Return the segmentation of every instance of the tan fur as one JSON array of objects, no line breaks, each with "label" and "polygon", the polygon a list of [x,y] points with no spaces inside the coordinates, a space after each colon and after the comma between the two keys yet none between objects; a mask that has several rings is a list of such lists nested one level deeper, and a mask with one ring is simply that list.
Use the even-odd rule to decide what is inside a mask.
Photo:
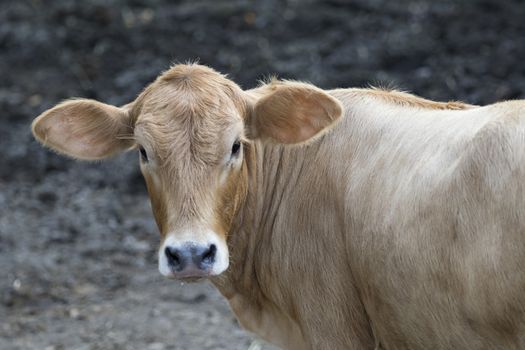
[{"label": "tan fur", "polygon": [[[240,124],[246,107],[236,100],[242,91],[234,84],[210,69],[195,65],[184,65],[174,67],[162,75],[137,98],[133,111],[136,128],[140,128],[140,136],[136,136],[138,142],[146,148],[151,156],[154,169],[147,170],[151,165],[142,165],[154,209],[162,236],[169,232],[194,220],[211,225],[225,236],[229,228],[233,209],[238,201],[236,195],[227,191],[228,185],[211,192],[209,190],[215,187],[218,175],[216,169],[220,164],[225,153],[231,145],[222,145],[222,138],[226,128],[231,125],[232,119]],[[154,185],[151,172],[158,176],[158,184]],[[198,88],[205,85],[208,89],[204,93]],[[230,177],[230,182],[237,177],[236,173]]]},{"label": "tan fur", "polygon": [[[296,82],[283,82],[274,81],[258,89],[263,91],[262,97],[255,103],[253,121],[250,128],[251,133],[250,137],[265,139],[269,138],[283,144],[295,144],[305,142],[326,131],[335,125],[335,121],[339,119],[342,113],[342,108],[339,102],[319,89],[307,84]],[[293,105],[290,101],[294,101]]]},{"label": "tan fur", "polygon": [[129,107],[121,108],[116,107],[91,100],[77,99],[63,102],[39,116],[32,122],[32,133],[43,144],[59,152],[84,160],[95,160],[105,158],[132,146],[133,142],[127,138],[133,130],[129,122]]},{"label": "tan fur", "polygon": [[[134,126],[134,140],[145,148],[151,161],[142,166],[161,236],[179,226],[209,224],[228,241],[230,249],[230,269],[211,280],[225,296],[243,326],[285,349],[520,349],[525,348],[525,202],[525,101],[515,101],[480,107],[457,103],[438,103],[400,92],[368,89],[339,89],[326,92],[304,83],[276,82],[246,92],[212,69],[196,65],[177,65],[162,75],[134,101],[127,124]],[[66,154],[68,143],[59,143],[63,133],[79,128],[54,128],[51,121],[63,118],[51,109],[33,123],[36,137]],[[227,161],[232,142],[238,137],[244,142],[241,164]],[[303,147],[291,147],[278,142],[302,142]],[[98,141],[105,131],[95,132],[89,139]],[[118,149],[129,146],[124,139]]]},{"label": "tan fur", "polygon": [[377,88],[372,88],[370,89],[362,89],[362,91],[371,95],[371,97],[383,99],[388,102],[398,104],[404,106],[412,106],[426,109],[447,110],[459,110],[472,108],[477,106],[464,103],[459,101],[439,102],[429,100],[400,91]]}]

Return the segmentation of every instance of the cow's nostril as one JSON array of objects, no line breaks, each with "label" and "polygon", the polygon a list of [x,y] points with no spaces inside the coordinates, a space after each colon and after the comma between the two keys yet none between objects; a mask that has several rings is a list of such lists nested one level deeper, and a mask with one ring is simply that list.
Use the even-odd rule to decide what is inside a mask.
[{"label": "cow's nostril", "polygon": [[208,250],[204,252],[202,259],[203,262],[208,264],[212,264],[215,260],[215,257],[217,248],[216,248],[215,244],[211,244]]},{"label": "cow's nostril", "polygon": [[167,247],[165,249],[165,254],[168,260],[169,264],[174,266],[177,267],[181,265],[181,258],[179,250],[175,248]]}]

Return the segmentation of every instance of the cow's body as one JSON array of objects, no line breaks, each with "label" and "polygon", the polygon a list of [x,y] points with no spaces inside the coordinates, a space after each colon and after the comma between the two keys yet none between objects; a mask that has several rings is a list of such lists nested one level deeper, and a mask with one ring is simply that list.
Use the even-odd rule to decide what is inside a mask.
[{"label": "cow's body", "polygon": [[292,349],[321,349],[372,348],[378,344],[387,349],[509,349],[525,347],[525,273],[525,199],[523,190],[525,175],[525,102],[509,102],[460,110],[444,110],[392,103],[364,90],[335,90],[330,93],[344,104],[345,118],[326,136],[306,147],[269,146],[257,142],[247,209],[241,217],[242,227],[232,235],[232,264],[227,282],[220,288],[229,299],[242,324],[265,338]]},{"label": "cow's body", "polygon": [[[78,158],[100,159],[130,147],[140,147],[141,162],[161,236],[158,267],[165,276],[179,278],[208,276],[226,298],[243,326],[285,349],[525,349],[525,209],[523,183],[525,176],[525,101],[504,102],[484,107],[427,101],[408,94],[368,89],[341,89],[324,92],[306,84],[287,82],[266,85],[246,92],[212,70],[197,66],[175,66],[151,85],[131,104],[122,109],[87,100],[67,102],[44,113],[32,125],[36,138],[59,151]],[[115,135],[133,132],[132,138],[115,139]],[[241,153],[239,140],[249,136]],[[308,141],[306,145],[286,145]]]}]

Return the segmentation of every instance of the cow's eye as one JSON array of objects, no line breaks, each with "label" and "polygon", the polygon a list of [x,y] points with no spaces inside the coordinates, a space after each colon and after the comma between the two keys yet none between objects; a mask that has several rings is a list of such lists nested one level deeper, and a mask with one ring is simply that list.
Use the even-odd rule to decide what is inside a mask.
[{"label": "cow's eye", "polygon": [[232,156],[236,156],[239,152],[241,148],[241,144],[239,140],[236,140],[232,146],[231,153]]},{"label": "cow's eye", "polygon": [[148,158],[147,153],[143,147],[141,146],[139,147],[140,157],[143,162],[148,162]]}]

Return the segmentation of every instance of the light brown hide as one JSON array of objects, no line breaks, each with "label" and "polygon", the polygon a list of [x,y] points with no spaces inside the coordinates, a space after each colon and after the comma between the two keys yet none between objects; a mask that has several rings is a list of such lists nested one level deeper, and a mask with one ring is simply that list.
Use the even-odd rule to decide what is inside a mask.
[{"label": "light brown hide", "polygon": [[288,144],[297,144],[320,136],[334,126],[336,120],[342,115],[342,108],[338,101],[319,89],[303,83],[287,81],[283,82],[274,81],[257,89],[259,97],[254,108],[256,112],[254,117],[249,122],[250,137],[264,140],[268,138],[279,143]]},{"label": "light brown hide", "polygon": [[135,128],[140,130],[140,134],[135,137],[147,150],[154,167],[143,164],[142,168],[151,198],[156,219],[163,237],[169,232],[175,230],[191,221],[196,221],[214,228],[215,232],[225,237],[229,228],[233,214],[243,192],[229,190],[234,182],[239,179],[239,168],[232,172],[223,186],[217,186],[224,156],[228,154],[231,144],[225,145],[223,138],[233,124],[242,122],[241,116],[245,114],[246,106],[240,98],[242,92],[234,83],[230,82],[210,69],[203,69],[198,66],[175,66],[160,77],[143,92],[137,99],[132,110],[132,117],[135,121]]},{"label": "light brown hide", "polygon": [[[34,120],[32,124],[33,135],[43,144],[57,151],[76,158],[86,160],[95,160],[107,157],[132,146],[131,140],[114,136],[119,135],[125,136],[132,132],[127,108],[119,108],[91,100],[77,99],[63,102],[44,113]],[[47,137],[50,135],[60,135],[60,137]],[[86,114],[90,117],[85,119]]]},{"label": "light brown hide", "polygon": [[[525,209],[523,185],[525,174],[525,102],[513,101],[478,107],[455,102],[439,103],[400,92],[369,89],[338,89],[325,92],[302,83],[274,82],[246,92],[215,72],[200,66],[175,66],[144,91],[132,106],[130,117],[135,130],[142,128],[141,140],[149,142],[147,151],[158,169],[154,172],[143,169],[161,234],[172,229],[189,217],[207,221],[227,239],[230,252],[230,269],[211,280],[227,299],[244,327],[287,349],[525,349]],[[223,184],[218,184],[222,158],[231,145],[224,140],[227,129],[239,121],[245,123],[243,164],[229,172]],[[268,101],[283,99],[283,95],[268,95],[283,88],[294,100],[277,110]],[[287,90],[302,87],[311,92],[297,96]],[[41,128],[33,128],[41,141],[51,139],[40,133]],[[313,122],[305,112],[305,104],[308,111],[318,111]],[[338,109],[345,114],[338,123],[333,122]],[[281,145],[286,141],[304,143],[299,146]],[[308,101],[294,109],[294,101]],[[282,122],[286,115],[294,116],[294,120]],[[283,114],[283,108],[293,109]]]}]

